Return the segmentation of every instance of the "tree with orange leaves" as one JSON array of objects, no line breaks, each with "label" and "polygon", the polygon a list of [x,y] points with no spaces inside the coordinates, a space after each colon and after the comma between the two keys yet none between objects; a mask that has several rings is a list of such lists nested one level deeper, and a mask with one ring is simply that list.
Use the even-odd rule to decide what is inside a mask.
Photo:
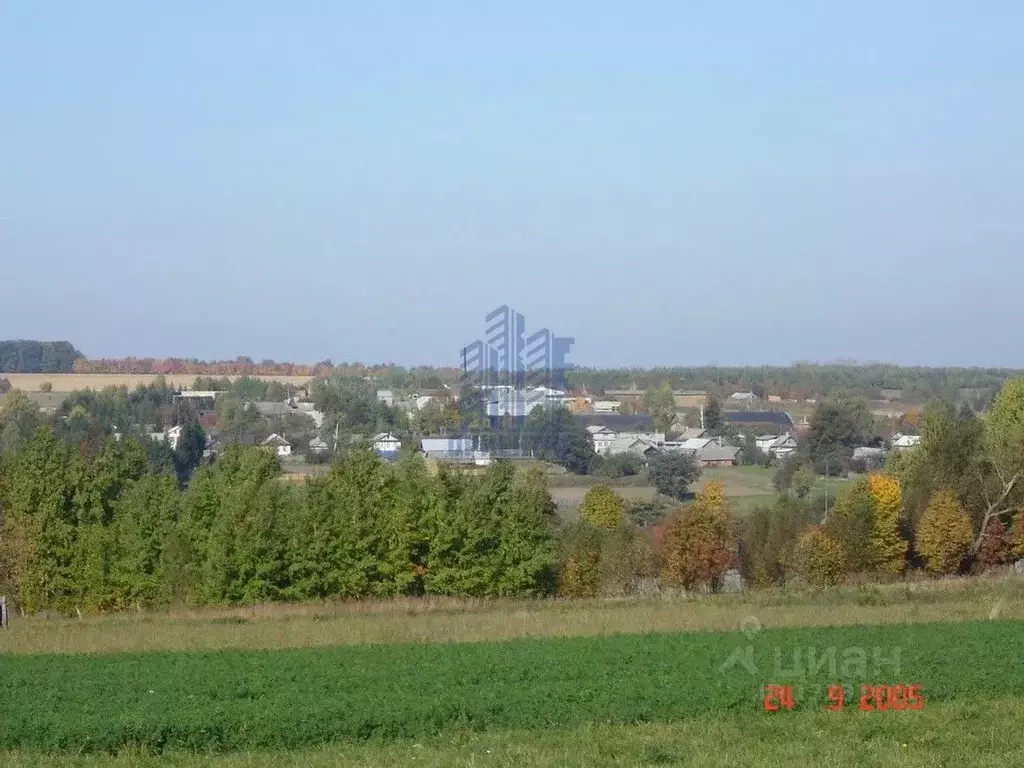
[{"label": "tree with orange leaves", "polygon": [[736,552],[736,532],[732,512],[725,498],[724,485],[717,480],[707,484],[692,504],[682,507],[677,511],[667,527],[662,575],[666,582],[680,585],[688,589],[703,587],[715,590],[720,586],[725,572],[733,562]]}]

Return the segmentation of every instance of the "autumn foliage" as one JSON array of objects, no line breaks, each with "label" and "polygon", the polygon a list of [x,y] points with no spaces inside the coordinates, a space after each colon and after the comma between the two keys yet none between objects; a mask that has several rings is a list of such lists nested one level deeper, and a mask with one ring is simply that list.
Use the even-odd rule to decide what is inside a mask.
[{"label": "autumn foliage", "polygon": [[666,530],[662,576],[668,583],[677,584],[689,589],[700,587],[717,588],[736,555],[736,544],[734,520],[725,498],[723,483],[713,480],[699,493],[694,503],[683,507],[673,517]]},{"label": "autumn foliage", "polygon": [[1024,558],[1024,510],[1020,510],[1015,517],[1010,532],[1010,536],[1011,552],[1014,557],[1020,558]]},{"label": "autumn foliage", "polygon": [[953,574],[960,570],[969,552],[973,538],[970,519],[953,493],[947,490],[941,490],[933,496],[919,522],[916,537],[916,549],[924,559],[927,570],[937,574]]},{"label": "autumn foliage", "polygon": [[1005,525],[998,518],[994,518],[989,521],[981,547],[978,553],[978,564],[984,567],[991,567],[1005,564],[1011,558],[1011,541],[1010,534]]},{"label": "autumn foliage", "polygon": [[793,555],[793,572],[812,586],[823,587],[838,584],[846,569],[845,555],[841,545],[820,526],[810,526],[798,539]]},{"label": "autumn foliage", "polygon": [[899,530],[902,498],[899,480],[891,474],[877,473],[869,475],[867,483],[868,492],[873,504],[873,523],[871,536],[873,563],[875,569],[881,573],[896,574],[902,573],[905,567],[908,544],[900,535]]},{"label": "autumn foliage", "polygon": [[607,485],[597,485],[587,491],[582,501],[579,511],[580,519],[598,528],[606,530],[613,530],[619,527],[623,522],[624,504],[622,497]]}]

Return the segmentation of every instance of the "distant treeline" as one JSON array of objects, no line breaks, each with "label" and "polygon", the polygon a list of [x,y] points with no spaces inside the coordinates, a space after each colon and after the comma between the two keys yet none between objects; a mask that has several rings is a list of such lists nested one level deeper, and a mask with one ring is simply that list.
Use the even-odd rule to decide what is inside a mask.
[{"label": "distant treeline", "polygon": [[73,371],[76,360],[82,358],[82,354],[67,341],[0,340],[0,373],[69,373]]},{"label": "distant treeline", "polygon": [[370,377],[380,380],[383,385],[403,387],[441,388],[445,381],[454,381],[458,376],[458,370],[449,368],[417,368],[407,369],[388,364],[341,363],[336,365],[329,359],[310,365],[275,361],[267,359],[257,362],[246,356],[239,356],[233,360],[211,361],[177,358],[155,358],[77,359],[72,372],[86,374],[132,374],[193,375],[211,377],[236,376],[298,376],[321,377],[337,376],[354,377]]},{"label": "distant treeline", "polygon": [[[787,366],[717,366],[603,369],[597,368],[572,368],[564,371],[565,387],[594,394],[623,389],[653,390],[666,383],[674,389],[704,391],[723,398],[738,391],[795,400],[822,398],[839,390],[870,399],[897,399],[908,402],[924,403],[937,398],[971,402],[981,409],[1008,379],[1023,372],[1020,368],[908,367],[885,363],[851,364],[819,364],[802,362]],[[371,378],[377,387],[421,391],[437,390],[460,382],[460,369],[452,367],[403,367],[391,363],[365,364],[358,362],[333,363],[329,358],[311,365],[265,359],[258,362],[245,356],[219,361],[176,358],[147,358],[87,359],[67,342],[0,341],[0,372],[39,373],[128,374],[192,375],[210,377],[239,376],[269,376],[348,377]]]},{"label": "distant treeline", "polygon": [[898,394],[900,400],[923,403],[939,397],[953,400],[989,398],[1009,379],[1020,374],[1020,370],[999,368],[909,367],[878,363],[859,365],[798,363],[790,366],[677,367],[646,369],[611,369],[581,368],[568,370],[566,377],[571,388],[600,393],[609,390],[637,388],[642,390],[653,389],[667,381],[673,389],[706,391],[724,397],[734,392],[752,392],[761,397],[775,395],[788,399],[820,398],[840,389],[872,400]]}]

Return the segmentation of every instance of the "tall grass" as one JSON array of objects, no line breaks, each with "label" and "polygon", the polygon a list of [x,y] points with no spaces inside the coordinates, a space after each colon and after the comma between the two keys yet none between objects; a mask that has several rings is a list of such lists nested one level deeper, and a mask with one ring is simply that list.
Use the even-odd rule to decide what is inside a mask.
[{"label": "tall grass", "polygon": [[560,600],[519,600],[495,601],[434,598],[292,604],[269,604],[231,608],[187,609],[78,618],[13,615],[9,630],[0,632],[0,653],[79,653],[162,650],[264,649],[370,643],[417,642],[467,642],[528,637],[601,635],[683,631],[730,630],[755,620],[762,627],[791,627],[984,620],[990,618],[1024,619],[1024,578],[1006,577],[911,582],[835,588],[823,591],[790,588],[715,595],[666,594],[660,597],[574,601]]}]

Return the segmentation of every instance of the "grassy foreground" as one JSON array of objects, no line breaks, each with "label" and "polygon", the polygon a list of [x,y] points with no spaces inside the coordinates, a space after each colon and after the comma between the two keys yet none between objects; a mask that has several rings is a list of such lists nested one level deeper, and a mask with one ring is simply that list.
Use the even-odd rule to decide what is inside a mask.
[{"label": "grassy foreground", "polygon": [[[181,750],[200,752],[300,749],[336,742],[388,742],[462,731],[576,729],[591,723],[671,722],[721,715],[753,715],[784,718],[794,713],[767,715],[761,710],[764,683],[794,684],[797,714],[822,710],[828,684],[846,685],[849,710],[855,710],[861,684],[918,683],[931,705],[1018,696],[1024,689],[1024,666],[1018,662],[1024,646],[1024,622],[990,621],[963,623],[767,630],[747,632],[524,640],[473,644],[383,645],[265,651],[52,656],[10,655],[0,658],[0,676],[7,694],[0,698],[0,749],[30,749],[77,753],[112,753],[132,747],[154,752]],[[878,723],[918,716],[916,712],[872,713]]]},{"label": "grassy foreground", "polygon": [[680,596],[583,601],[468,601],[449,599],[413,599],[376,602],[279,605],[130,614],[79,619],[14,616],[9,629],[0,633],[0,654],[49,653],[102,653],[155,650],[191,650],[301,648],[366,643],[467,642],[550,636],[564,637],[665,632],[729,631],[753,624],[766,628],[986,620],[992,617],[1024,620],[1024,578],[964,579],[829,589],[823,592],[792,590],[757,591],[742,595]]},{"label": "grassy foreground", "polygon": [[246,768],[281,766],[419,766],[442,768],[453,766],[602,766],[629,765],[750,766],[816,765],[928,767],[1024,765],[1024,702],[1019,698],[975,699],[933,704],[916,713],[807,712],[776,715],[749,713],[695,719],[669,724],[613,725],[586,725],[570,729],[539,731],[450,732],[441,737],[385,743],[352,743],[315,747],[298,751],[244,752],[222,755],[170,752],[156,757],[137,750],[125,750],[114,756],[72,756],[22,752],[0,753],[3,764],[18,767],[52,766],[117,767],[165,765]]}]

